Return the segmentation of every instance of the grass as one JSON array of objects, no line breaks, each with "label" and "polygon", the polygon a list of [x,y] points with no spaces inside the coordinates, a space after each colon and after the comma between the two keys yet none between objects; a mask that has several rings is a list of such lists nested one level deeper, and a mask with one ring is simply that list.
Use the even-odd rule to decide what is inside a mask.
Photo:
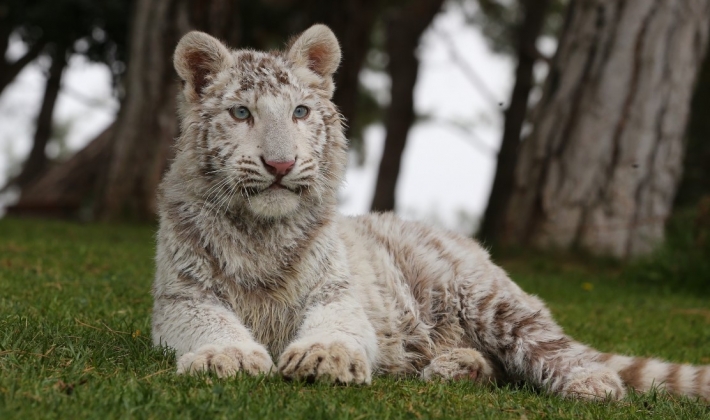
[{"label": "grass", "polygon": [[[657,394],[635,395],[617,403],[584,403],[562,400],[525,387],[495,389],[466,382],[425,384],[412,379],[376,378],[370,387],[348,387],[284,382],[279,378],[236,377],[224,381],[208,375],[195,377],[176,376],[174,356],[153,348],[149,337],[154,226],[77,225],[72,223],[0,219],[0,419],[67,418],[243,418],[310,419],[543,418],[710,418],[710,408],[703,402]],[[683,244],[661,251],[653,258],[624,267],[612,262],[569,256],[512,255],[500,261],[523,288],[544,298],[568,333],[605,351],[660,357],[679,362],[710,364],[710,304],[707,277],[688,281],[693,265],[705,261],[702,253],[692,258],[692,252],[675,250]]]}]

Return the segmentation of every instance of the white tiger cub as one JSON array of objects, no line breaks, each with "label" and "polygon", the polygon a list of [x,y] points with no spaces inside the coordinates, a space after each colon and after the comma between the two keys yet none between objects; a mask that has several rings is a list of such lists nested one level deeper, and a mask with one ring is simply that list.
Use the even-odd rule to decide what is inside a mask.
[{"label": "white tiger cub", "polygon": [[645,392],[655,385],[674,393],[710,399],[710,369],[601,353],[566,336],[539,299],[523,292],[488,256],[478,244],[464,236],[401,220],[387,213],[350,218],[337,215],[336,196],[346,165],[346,147],[341,118],[331,99],[334,88],[332,76],[340,62],[340,49],[334,34],[324,25],[315,25],[294,40],[284,53],[231,50],[207,34],[192,31],[178,43],[173,62],[183,84],[180,107],[181,135],[176,144],[176,157],[159,190],[160,217],[152,328],[154,343],[175,348],[179,373],[214,371],[218,376],[279,373],[286,378],[369,384],[373,373],[419,375],[423,380],[463,378],[484,381],[524,381],[551,393],[581,399],[623,398],[626,385]]}]

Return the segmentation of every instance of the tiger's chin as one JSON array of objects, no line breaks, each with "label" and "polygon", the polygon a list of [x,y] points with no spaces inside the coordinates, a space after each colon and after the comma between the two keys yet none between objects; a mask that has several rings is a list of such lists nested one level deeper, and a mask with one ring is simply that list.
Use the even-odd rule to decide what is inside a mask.
[{"label": "tiger's chin", "polygon": [[299,195],[288,189],[282,188],[269,188],[252,197],[248,201],[248,206],[252,213],[262,218],[275,219],[287,217],[296,212],[299,207],[301,199]]}]

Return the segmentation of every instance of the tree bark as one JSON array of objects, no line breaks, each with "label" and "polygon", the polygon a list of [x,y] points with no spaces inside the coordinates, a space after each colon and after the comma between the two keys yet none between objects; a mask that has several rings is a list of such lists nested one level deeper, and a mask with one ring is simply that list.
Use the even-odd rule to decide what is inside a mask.
[{"label": "tree bark", "polygon": [[371,209],[375,211],[390,211],[395,209],[396,203],[395,198],[396,186],[407,136],[415,117],[413,93],[417,78],[419,63],[415,53],[421,36],[443,4],[443,0],[412,0],[400,8],[394,9],[386,19],[386,50],[389,57],[388,70],[391,80],[391,102],[387,111],[385,123],[387,132]]},{"label": "tree bark", "polygon": [[61,80],[63,72],[66,66],[66,48],[58,46],[52,55],[51,64],[39,113],[37,118],[35,134],[33,140],[33,146],[20,174],[11,182],[21,188],[25,186],[38,177],[41,173],[45,171],[48,165],[48,159],[45,151],[47,144],[51,137],[53,125],[53,114],[57,98],[61,88]]},{"label": "tree bark", "polygon": [[138,0],[135,5],[130,41],[129,67],[126,76],[126,95],[119,112],[108,166],[99,183],[97,214],[100,219],[107,220],[122,218],[143,220],[152,218],[155,211],[154,192],[165,166],[170,145],[177,132],[177,124],[173,117],[175,105],[175,79],[169,57],[181,33],[187,31],[186,26],[178,30],[178,2],[173,0]]},{"label": "tree bark", "polygon": [[129,65],[126,78],[126,95],[116,122],[116,130],[107,171],[99,182],[97,217],[103,220],[130,219],[135,220],[153,220],[156,213],[156,188],[168,163],[173,139],[179,134],[175,114],[177,79],[172,66],[172,53],[181,36],[193,29],[203,30],[219,38],[234,38],[229,36],[232,31],[236,31],[234,19],[238,17],[233,2],[226,0],[137,0],[135,7],[131,34]]},{"label": "tree bark", "polygon": [[494,245],[498,240],[498,233],[502,231],[504,223],[504,213],[513,190],[515,167],[517,160],[522,128],[527,115],[530,92],[534,86],[534,65],[539,55],[535,44],[541,32],[549,4],[549,0],[526,0],[520,3],[523,9],[523,17],[517,31],[517,61],[516,76],[509,107],[505,112],[504,128],[501,145],[498,155],[496,170],[489,200],[478,237],[488,245]]},{"label": "tree bark", "polygon": [[706,50],[710,25],[710,0],[656,1],[581,0],[571,3],[563,35],[551,68],[531,135],[522,143],[515,175],[515,187],[506,211],[503,242],[509,244],[527,244],[542,248],[566,248],[577,246],[596,254],[626,257],[648,253],[663,239],[664,227],[682,170],[683,138],[694,81]]}]

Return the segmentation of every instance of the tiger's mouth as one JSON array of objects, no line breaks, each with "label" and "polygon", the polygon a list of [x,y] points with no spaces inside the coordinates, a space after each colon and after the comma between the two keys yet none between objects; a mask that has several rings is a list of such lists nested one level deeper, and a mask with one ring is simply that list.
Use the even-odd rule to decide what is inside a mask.
[{"label": "tiger's mouth", "polygon": [[275,181],[270,185],[266,188],[260,191],[260,193],[268,192],[273,191],[273,192],[278,191],[287,191],[291,192],[295,194],[298,194],[299,192],[296,188],[290,187],[283,184],[280,179]]},{"label": "tiger's mouth", "polygon": [[279,181],[277,181],[273,183],[266,189],[269,190],[278,190],[285,189],[290,190],[290,189],[281,184]]},{"label": "tiger's mouth", "polygon": [[295,187],[290,187],[283,184],[279,181],[275,181],[268,186],[264,188],[255,187],[251,187],[243,188],[243,192],[248,196],[254,196],[265,193],[272,192],[283,191],[287,191],[295,194],[300,195],[306,187],[301,186]]},{"label": "tiger's mouth", "polygon": [[253,197],[264,194],[283,192],[287,191],[297,195],[303,195],[304,191],[308,190],[308,186],[304,185],[298,185],[292,186],[284,185],[280,180],[276,180],[266,187],[242,187],[242,195],[245,197]]}]

